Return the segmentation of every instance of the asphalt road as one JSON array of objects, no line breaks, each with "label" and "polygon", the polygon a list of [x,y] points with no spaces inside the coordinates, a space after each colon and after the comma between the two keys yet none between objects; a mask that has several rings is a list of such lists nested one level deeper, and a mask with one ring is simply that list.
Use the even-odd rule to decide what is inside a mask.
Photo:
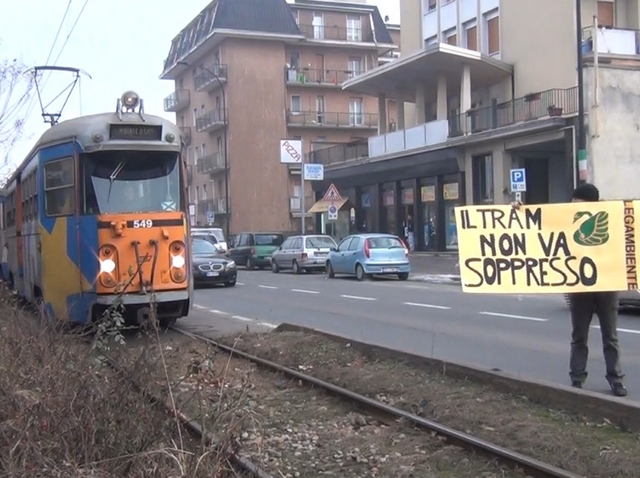
[{"label": "asphalt road", "polygon": [[[194,309],[189,317],[179,321],[194,331],[223,334],[245,330],[254,332],[267,331],[284,322],[315,328],[341,336],[429,357],[474,364],[487,369],[498,369],[512,374],[568,384],[568,362],[570,331],[568,311],[561,296],[549,295],[479,295],[463,294],[459,286],[415,283],[384,279],[360,282],[350,278],[326,279],[323,274],[302,275],[240,270],[236,288],[196,289]],[[621,314],[619,326],[623,365],[630,399],[640,401],[640,318]],[[599,330],[595,317],[590,342],[589,379],[584,387],[594,391],[608,392]]]}]

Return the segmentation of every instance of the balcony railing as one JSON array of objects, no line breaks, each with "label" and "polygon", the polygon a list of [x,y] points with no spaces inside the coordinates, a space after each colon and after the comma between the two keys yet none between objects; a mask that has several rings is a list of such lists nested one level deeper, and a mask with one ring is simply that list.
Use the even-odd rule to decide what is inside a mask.
[{"label": "balcony railing", "polygon": [[285,68],[285,82],[290,85],[329,86],[334,86],[338,87],[345,81],[363,73],[363,71],[335,70],[325,70],[304,68],[300,69]]},{"label": "balcony railing", "polygon": [[365,32],[362,28],[357,28],[333,26],[320,26],[304,24],[299,26],[300,32],[309,39],[322,40],[342,41],[347,42],[368,42],[372,41],[369,32]]},{"label": "balcony railing", "polygon": [[561,116],[574,114],[578,112],[578,101],[577,86],[566,89],[553,89],[532,94],[492,106],[472,110],[449,119],[450,137],[476,133],[552,116]]},{"label": "balcony railing", "polygon": [[[289,196],[290,213],[302,213],[302,198],[298,196]],[[307,210],[316,202],[313,197],[309,196],[310,197],[305,197],[305,209]]]},{"label": "balcony railing", "polygon": [[164,100],[164,108],[165,112],[176,112],[180,111],[188,106],[190,102],[190,94],[189,90],[183,89],[179,89],[168,95]]},{"label": "balcony railing", "polygon": [[196,119],[196,130],[199,132],[209,132],[213,131],[222,127],[226,124],[227,120],[227,111],[222,109],[214,109],[202,115]]},{"label": "balcony railing", "polygon": [[[602,55],[611,55],[636,56],[640,55],[640,31],[628,29],[612,28],[598,28],[595,32],[593,27],[588,27],[583,30],[583,53],[590,54],[594,52],[594,41],[597,45],[598,53]],[[598,36],[594,39],[595,34]]]},{"label": "balcony railing", "polygon": [[367,113],[345,113],[323,112],[295,112],[287,111],[287,125],[292,126],[334,128],[352,128],[369,129],[378,127],[378,115]]},{"label": "balcony railing", "polygon": [[365,140],[361,140],[348,143],[340,144],[312,151],[308,155],[308,162],[313,163],[320,163],[326,166],[333,164],[342,163],[346,161],[360,159],[368,157],[368,142]]},{"label": "balcony railing", "polygon": [[180,127],[182,142],[184,146],[188,146],[191,145],[192,139],[191,127]]},{"label": "balcony railing", "polygon": [[228,212],[226,206],[226,198],[214,198],[212,199],[202,200],[198,202],[198,214],[206,214],[209,212],[213,212],[217,214],[225,214]]},{"label": "balcony railing", "polygon": [[210,155],[205,156],[197,159],[196,163],[196,167],[197,173],[202,174],[206,174],[215,172],[221,170],[225,170],[225,165],[224,156],[219,151]]},{"label": "balcony railing", "polygon": [[[207,68],[211,71],[203,70],[194,77],[194,85],[196,91],[208,91],[220,86],[216,77],[220,80],[220,85],[227,81],[227,64],[215,64]],[[211,74],[215,72],[215,76]]]}]

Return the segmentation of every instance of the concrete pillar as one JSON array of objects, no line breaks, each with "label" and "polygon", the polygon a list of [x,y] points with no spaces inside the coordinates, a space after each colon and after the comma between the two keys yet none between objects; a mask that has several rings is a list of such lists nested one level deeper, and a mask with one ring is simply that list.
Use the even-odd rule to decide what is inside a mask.
[{"label": "concrete pillar", "polygon": [[470,68],[468,65],[464,65],[461,77],[460,105],[460,113],[463,114],[467,112],[471,107],[471,87]]},{"label": "concrete pillar", "polygon": [[397,126],[397,130],[402,130],[406,129],[405,122],[405,105],[404,96],[400,91],[396,96],[396,106]]},{"label": "concrete pillar", "polygon": [[423,85],[416,86],[415,103],[415,110],[416,126],[426,123],[425,98],[425,89]]},{"label": "concrete pillar", "polygon": [[447,90],[447,83],[445,74],[438,77],[437,92],[437,120],[446,120],[448,115],[448,105],[447,99],[448,95]]},{"label": "concrete pillar", "polygon": [[386,134],[388,126],[387,113],[387,104],[386,95],[380,94],[378,97],[378,114],[379,118],[378,127],[378,135]]}]

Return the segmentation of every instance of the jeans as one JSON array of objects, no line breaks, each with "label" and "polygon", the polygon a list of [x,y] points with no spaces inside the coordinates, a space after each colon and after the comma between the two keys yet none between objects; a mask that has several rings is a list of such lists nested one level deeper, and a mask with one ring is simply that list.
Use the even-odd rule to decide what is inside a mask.
[{"label": "jeans", "polygon": [[584,382],[587,377],[586,369],[588,357],[588,335],[594,312],[596,313],[599,319],[602,338],[604,357],[606,365],[606,378],[610,384],[622,382],[624,376],[621,369],[620,358],[620,350],[617,333],[618,301],[618,293],[614,292],[587,292],[569,294],[571,311],[572,329],[572,335],[570,361],[570,376],[573,381]]}]

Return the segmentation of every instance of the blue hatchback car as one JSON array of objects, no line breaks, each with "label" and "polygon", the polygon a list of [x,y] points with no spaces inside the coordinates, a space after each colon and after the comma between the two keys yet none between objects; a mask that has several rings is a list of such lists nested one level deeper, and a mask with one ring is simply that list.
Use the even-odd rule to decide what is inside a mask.
[{"label": "blue hatchback car", "polygon": [[329,252],[326,263],[326,270],[329,278],[334,278],[336,274],[355,275],[359,281],[373,275],[395,275],[401,280],[407,280],[410,272],[410,265],[407,247],[399,237],[389,234],[381,234],[368,233],[351,235],[345,238],[333,249]]}]

